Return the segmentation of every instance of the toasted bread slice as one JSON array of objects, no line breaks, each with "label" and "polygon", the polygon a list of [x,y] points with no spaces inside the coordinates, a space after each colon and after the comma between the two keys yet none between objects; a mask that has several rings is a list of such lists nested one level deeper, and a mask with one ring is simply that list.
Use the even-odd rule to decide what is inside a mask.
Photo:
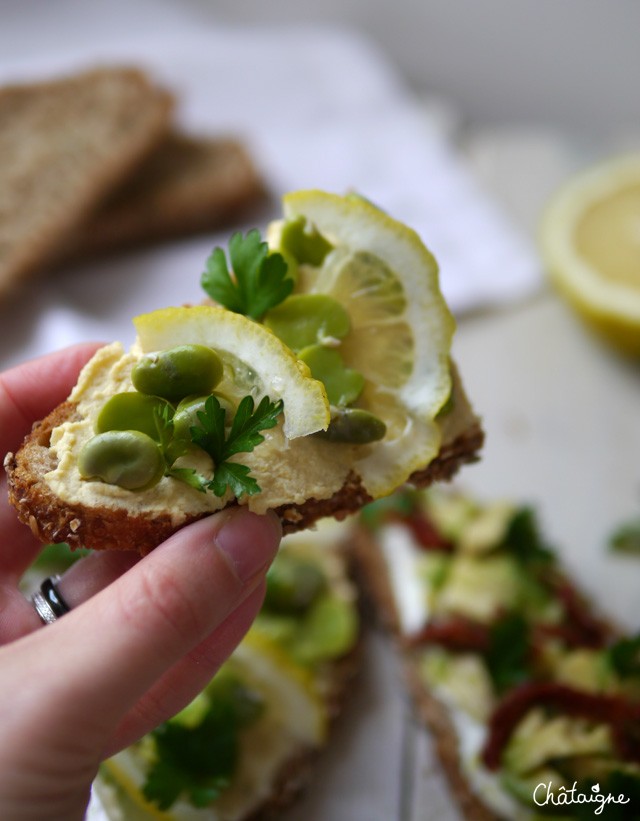
[{"label": "toasted bread slice", "polygon": [[172,107],[172,97],[168,92],[155,86],[142,72],[135,69],[118,67],[97,69],[47,82],[7,86],[0,91],[0,296],[17,286],[19,280],[50,261],[56,250],[102,199],[128,175],[132,169],[158,142],[167,130]]},{"label": "toasted bread slice", "polygon": [[62,259],[89,257],[117,251],[123,248],[216,229],[226,226],[264,198],[266,192],[264,184],[247,150],[240,141],[231,138],[193,137],[172,131],[133,172],[98,208],[89,220],[79,227],[69,242]]},{"label": "toasted bread slice", "polygon": [[[50,446],[52,431],[60,425],[80,418],[77,406],[72,402],[65,402],[35,426],[17,453],[6,455],[5,466],[8,475],[9,497],[21,520],[30,527],[35,536],[44,542],[66,542],[73,547],[88,547],[92,549],[135,549],[144,555],[181,527],[208,514],[203,510],[185,514],[177,520],[174,512],[168,509],[162,512],[136,512],[131,506],[131,501],[115,506],[94,506],[62,500],[52,489],[47,480],[47,475],[58,467],[56,453]],[[471,409],[460,382],[457,378],[454,384],[456,415],[445,419],[443,426],[443,442],[438,456],[428,465],[413,474],[409,480],[416,486],[425,487],[433,482],[451,479],[462,465],[476,461],[485,437],[480,422]],[[350,471],[340,489],[324,498],[314,498],[312,488],[305,502],[278,505],[275,510],[281,519],[284,533],[291,533],[308,528],[320,519],[330,516],[340,520],[355,512],[372,500],[355,471]]]},{"label": "toasted bread slice", "polygon": [[[540,536],[531,510],[508,502],[482,504],[465,496],[433,489],[425,494],[404,495],[370,508],[350,538],[360,580],[381,623],[390,631],[398,647],[417,714],[432,732],[438,757],[465,818],[477,821],[532,818],[535,808],[533,796],[538,783],[562,785],[561,773],[572,773],[579,792],[590,794],[593,777],[603,781],[616,771],[640,775],[633,747],[617,742],[608,748],[608,720],[614,733],[621,733],[620,715],[637,715],[638,684],[631,671],[615,670],[610,649],[621,635],[576,588]],[[531,763],[521,759],[524,749]]]},{"label": "toasted bread slice", "polygon": [[[340,546],[344,530],[333,523],[325,523],[313,533],[285,538],[267,578],[267,595],[262,609],[250,631],[223,670],[182,715],[195,717],[188,726],[194,735],[205,732],[202,717],[207,698],[224,697],[224,690],[216,690],[224,676],[237,675],[236,684],[248,686],[255,696],[264,698],[259,714],[247,723],[239,737],[238,754],[229,781],[207,807],[194,807],[184,791],[167,810],[170,816],[205,820],[214,817],[243,821],[272,818],[291,804],[313,777],[313,767],[319,755],[331,753],[331,733],[354,689],[353,684],[361,665],[362,640],[357,589],[351,579],[347,553]],[[157,817],[157,791],[146,795],[140,790],[162,752],[151,736],[105,763],[94,786],[107,818],[129,817],[128,810],[142,819]],[[278,577],[289,590],[293,579],[297,598],[295,608],[288,609]],[[180,724],[180,715],[169,724]],[[251,707],[251,698],[242,703]]]},{"label": "toasted bread slice", "polygon": [[[137,340],[127,353],[118,342],[101,349],[85,368],[68,400],[37,425],[19,452],[6,458],[11,501],[39,539],[98,549],[136,549],[145,554],[181,526],[238,501],[259,514],[273,509],[281,518],[285,533],[300,530],[329,515],[340,519],[409,482],[420,486],[451,477],[462,463],[475,460],[484,436],[449,354],[454,323],[438,287],[437,265],[417,235],[362,197],[310,191],[285,196],[285,219],[271,224],[264,243],[256,230],[232,235],[229,252],[235,275],[231,278],[223,249],[214,248],[201,281],[207,293],[221,303],[166,308],[136,317]],[[141,373],[160,374],[160,383],[137,379]],[[216,367],[201,369],[202,356]]]}]

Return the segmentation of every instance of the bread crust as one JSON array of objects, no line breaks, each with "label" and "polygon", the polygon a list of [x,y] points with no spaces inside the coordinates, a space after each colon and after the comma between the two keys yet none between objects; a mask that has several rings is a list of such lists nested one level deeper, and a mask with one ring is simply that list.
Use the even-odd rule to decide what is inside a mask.
[{"label": "bread crust", "polygon": [[225,137],[195,137],[172,131],[162,139],[160,143],[75,233],[58,261],[83,259],[116,252],[127,248],[218,229],[228,225],[266,198],[266,188],[246,148],[236,139]]},{"label": "bread crust", "polygon": [[[316,761],[327,749],[327,742],[322,746],[311,748],[301,748],[287,761],[282,766],[277,776],[270,796],[250,813],[243,821],[267,821],[278,818],[300,795],[310,782],[313,768]],[[359,639],[347,654],[331,663],[331,688],[328,698],[329,720],[329,736],[351,694],[355,689],[352,685],[361,668],[361,662],[363,646],[363,636],[361,627]]]},{"label": "bread crust", "polygon": [[[16,508],[20,520],[29,526],[36,537],[44,542],[66,542],[73,548],[136,550],[144,555],[182,527],[209,514],[201,513],[188,516],[177,526],[169,514],[130,515],[126,510],[64,503],[53,493],[44,479],[44,474],[55,468],[55,458],[49,446],[52,429],[66,421],[72,421],[78,417],[76,406],[68,401],[55,408],[44,420],[35,425],[18,452],[6,454],[5,465],[8,478],[9,501]],[[275,511],[281,520],[285,534],[305,529],[321,518],[329,516],[342,520],[372,500],[355,473],[351,472],[340,490],[327,499],[308,499],[302,504],[281,505]],[[443,446],[439,455],[425,468],[412,474],[411,482],[423,488],[434,481],[450,479],[462,464],[476,461],[485,436],[477,420],[471,427]]]},{"label": "bread crust", "polygon": [[8,86],[0,89],[0,147],[4,163],[0,171],[0,186],[5,203],[0,224],[3,240],[0,244],[0,295],[14,289],[19,280],[50,261],[67,237],[105,195],[124,179],[167,131],[173,106],[173,95],[153,85],[141,70],[125,67],[104,67],[46,82]]},{"label": "bread crust", "polygon": [[436,696],[427,691],[420,677],[416,651],[412,651],[403,645],[400,638],[400,626],[393,593],[383,559],[371,538],[363,528],[356,528],[350,542],[360,587],[363,591],[375,618],[391,635],[401,659],[406,684],[419,717],[431,731],[440,763],[465,819],[469,821],[499,821],[500,817],[488,808],[475,794],[461,771],[459,743],[448,709]]}]

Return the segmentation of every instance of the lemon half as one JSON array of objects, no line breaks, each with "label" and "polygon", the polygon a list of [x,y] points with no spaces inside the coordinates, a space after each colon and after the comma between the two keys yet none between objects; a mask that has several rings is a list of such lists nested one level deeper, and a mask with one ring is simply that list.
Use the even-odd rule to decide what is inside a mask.
[{"label": "lemon half", "polygon": [[325,389],[321,382],[311,378],[308,368],[267,328],[239,314],[214,306],[200,305],[191,307],[172,307],[137,316],[134,320],[142,353],[146,353],[186,344],[201,344],[216,350],[232,373],[229,383],[229,390],[243,389],[247,393],[253,393],[256,400],[267,394],[272,400],[282,399],[284,403],[284,435],[290,439],[310,434],[327,427],[331,418]]},{"label": "lemon half", "polygon": [[581,317],[604,338],[619,349],[635,356],[640,356],[640,154],[611,160],[586,171],[566,183],[553,198],[544,212],[540,229],[540,242],[542,254],[551,279]]},{"label": "lemon half", "polygon": [[[303,218],[334,246],[320,267],[301,266],[295,292],[328,294],[336,299],[349,313],[352,328],[339,347],[347,366],[360,372],[368,382],[357,404],[381,418],[387,424],[387,435],[356,460],[355,466],[367,490],[374,498],[387,494],[407,480],[412,472],[424,467],[437,455],[440,445],[440,431],[434,419],[451,392],[449,353],[455,324],[440,291],[437,262],[414,231],[357,195],[342,196],[313,190],[292,193],[283,198],[285,219]],[[277,224],[269,234],[270,243],[277,247],[279,232]]]}]

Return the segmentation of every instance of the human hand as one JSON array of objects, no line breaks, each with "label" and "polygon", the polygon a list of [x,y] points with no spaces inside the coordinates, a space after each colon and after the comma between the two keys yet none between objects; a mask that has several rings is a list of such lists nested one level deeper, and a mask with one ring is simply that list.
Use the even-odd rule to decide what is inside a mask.
[{"label": "human hand", "polygon": [[[91,784],[100,762],[182,708],[203,688],[243,636],[259,610],[264,594],[264,575],[277,550],[282,529],[276,516],[258,516],[241,507],[212,515],[182,529],[144,558],[126,550],[95,553],[74,563],[56,587],[72,610],[45,628],[32,605],[17,588],[21,578],[42,547],[20,522],[8,502],[5,476],[0,489],[0,646],[0,818],[10,821],[21,819],[68,821],[84,818]],[[0,453],[16,450],[33,423],[68,395],[82,366],[97,348],[83,344],[0,374]]]}]

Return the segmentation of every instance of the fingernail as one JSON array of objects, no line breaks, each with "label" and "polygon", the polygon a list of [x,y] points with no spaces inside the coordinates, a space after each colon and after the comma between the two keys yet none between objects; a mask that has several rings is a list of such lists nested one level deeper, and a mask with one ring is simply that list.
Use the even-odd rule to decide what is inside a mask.
[{"label": "fingernail", "polygon": [[245,508],[239,507],[232,511],[216,535],[216,545],[224,553],[239,579],[244,583],[269,566],[275,555],[281,538],[281,525],[275,514],[259,515],[252,513]]}]

